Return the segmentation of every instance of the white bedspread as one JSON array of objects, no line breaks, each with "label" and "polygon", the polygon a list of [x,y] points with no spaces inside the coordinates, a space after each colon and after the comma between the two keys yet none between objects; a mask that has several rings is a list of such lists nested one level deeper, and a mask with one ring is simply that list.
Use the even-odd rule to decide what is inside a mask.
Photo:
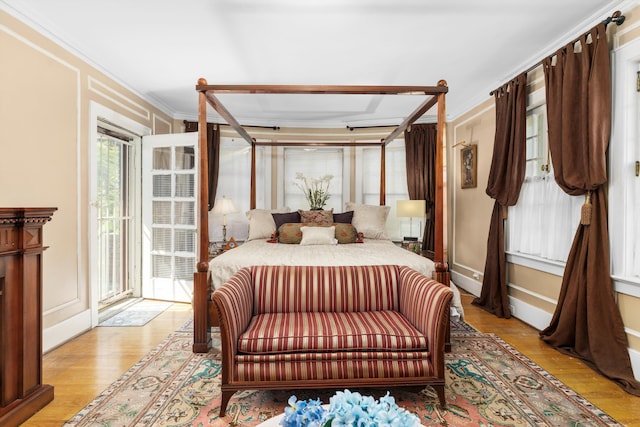
[{"label": "white bedspread", "polygon": [[[235,272],[244,267],[254,265],[325,265],[330,266],[353,265],[402,265],[407,266],[431,278],[435,263],[429,259],[411,252],[396,245],[392,241],[365,239],[364,243],[329,245],[304,245],[273,243],[261,239],[249,241],[212,259],[209,263],[209,273],[212,286],[216,289],[229,279]],[[462,314],[459,292],[455,286],[451,284],[454,294],[453,306]]]}]

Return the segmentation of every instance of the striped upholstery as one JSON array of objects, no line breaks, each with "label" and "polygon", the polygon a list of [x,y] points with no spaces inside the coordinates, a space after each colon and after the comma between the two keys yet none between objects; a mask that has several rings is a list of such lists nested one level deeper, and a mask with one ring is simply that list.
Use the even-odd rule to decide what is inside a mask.
[{"label": "striped upholstery", "polygon": [[266,355],[237,355],[234,376],[238,381],[297,381],[331,379],[430,377],[435,373],[428,352],[373,352],[305,353],[289,353]]},{"label": "striped upholstery", "polygon": [[297,312],[352,312],[398,310],[398,266],[344,266],[330,267],[308,266],[251,266],[254,289],[253,302],[253,314]]},{"label": "striped upholstery", "polygon": [[254,266],[243,268],[213,293],[212,298],[219,314],[222,344],[222,393],[221,414],[223,414],[230,397],[235,391],[259,388],[306,388],[395,385],[434,385],[441,405],[445,405],[444,390],[444,345],[452,292],[449,288],[407,267],[390,266],[304,267],[282,266]]},{"label": "striped upholstery", "polygon": [[408,268],[402,268],[399,272],[401,286],[399,295],[400,299],[400,312],[404,314],[411,323],[416,326],[419,331],[426,336],[435,338],[437,329],[439,325],[438,316],[434,316],[432,311],[424,308],[432,308],[441,307],[444,300],[453,293],[450,289],[412,269]]},{"label": "striped upholstery", "polygon": [[327,351],[368,350],[384,349],[391,350],[423,350],[427,348],[426,338],[400,313],[393,311],[373,311],[369,312],[344,312],[334,313],[330,312],[314,313],[267,313],[254,316],[249,325],[238,341],[238,352],[256,354]]}]

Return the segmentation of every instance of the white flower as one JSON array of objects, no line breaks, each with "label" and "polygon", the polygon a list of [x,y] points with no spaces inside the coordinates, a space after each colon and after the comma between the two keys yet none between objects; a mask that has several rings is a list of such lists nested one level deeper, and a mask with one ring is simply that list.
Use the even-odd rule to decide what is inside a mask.
[{"label": "white flower", "polygon": [[294,183],[303,193],[309,204],[311,209],[323,209],[327,202],[330,197],[329,188],[333,175],[327,174],[320,178],[308,178],[298,171],[294,180],[299,181]]}]

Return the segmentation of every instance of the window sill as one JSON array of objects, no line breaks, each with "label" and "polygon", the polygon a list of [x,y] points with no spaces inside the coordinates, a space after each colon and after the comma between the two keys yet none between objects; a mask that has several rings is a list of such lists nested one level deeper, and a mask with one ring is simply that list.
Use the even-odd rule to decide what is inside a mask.
[{"label": "window sill", "polygon": [[562,277],[564,273],[565,263],[559,262],[524,254],[518,253],[506,252],[506,258],[507,262],[519,265],[541,271],[561,277]]},{"label": "window sill", "polygon": [[630,278],[612,275],[612,278],[615,292],[628,295],[635,297],[640,298],[640,280],[637,278]]},{"label": "window sill", "polygon": [[[519,265],[541,271],[561,277],[563,276],[565,264],[555,261],[548,260],[528,255],[508,252],[506,255],[507,262]],[[611,277],[613,282],[614,292],[640,298],[640,280],[635,278],[629,278],[612,275]]]}]

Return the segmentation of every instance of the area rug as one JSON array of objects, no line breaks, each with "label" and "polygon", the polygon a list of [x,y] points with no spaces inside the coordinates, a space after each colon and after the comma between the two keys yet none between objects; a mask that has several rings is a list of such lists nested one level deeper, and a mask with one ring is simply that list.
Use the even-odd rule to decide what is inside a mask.
[{"label": "area rug", "polygon": [[[462,322],[452,332],[452,352],[447,354],[446,371],[446,387],[447,409],[441,409],[434,391],[429,386],[422,391],[397,388],[388,389],[399,405],[418,414],[424,426],[620,426],[616,421],[496,336],[476,332]],[[191,352],[192,334],[185,332],[175,332],[68,422],[64,426],[254,426],[282,412],[292,391],[246,391],[237,393],[231,398],[225,418],[219,418],[221,361],[219,334],[213,333],[213,349],[207,354],[195,354]],[[298,399],[319,398],[326,403],[336,390],[316,391],[294,391]],[[378,398],[386,393],[387,389],[363,389],[358,391]]]},{"label": "area rug", "polygon": [[105,326],[109,327],[116,326],[143,326],[171,306],[172,302],[149,300],[141,300],[115,315],[101,322],[98,326]]}]

